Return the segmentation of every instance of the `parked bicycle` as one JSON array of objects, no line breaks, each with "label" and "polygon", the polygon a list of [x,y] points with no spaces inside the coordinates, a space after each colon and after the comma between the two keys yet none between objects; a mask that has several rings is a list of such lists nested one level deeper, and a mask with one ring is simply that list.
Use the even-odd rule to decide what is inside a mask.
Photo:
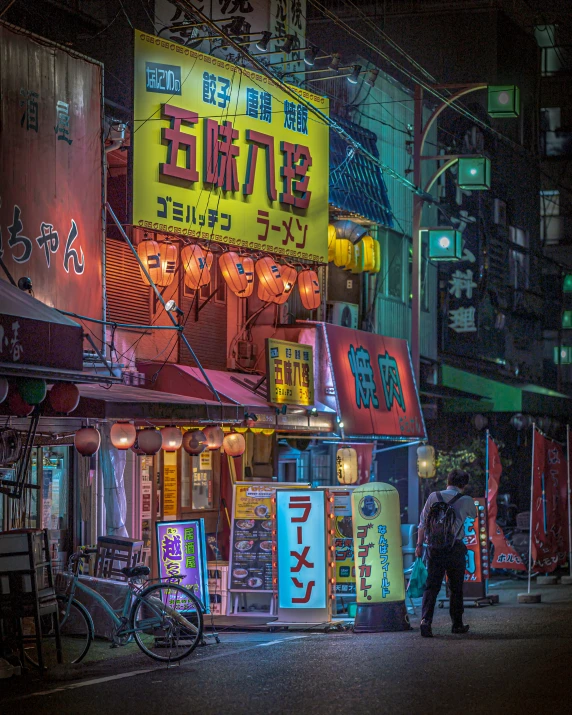
[{"label": "parked bicycle", "polygon": [[180,585],[180,577],[164,580],[144,578],[151,572],[148,566],[140,565],[121,569],[127,578],[128,587],[122,607],[115,611],[105,598],[79,579],[79,569],[81,561],[88,558],[95,549],[84,549],[71,555],[68,568],[72,578],[66,593],[58,595],[60,629],[64,663],[79,663],[87,654],[94,638],[94,624],[91,615],[85,606],[74,597],[78,591],[88,594],[109,616],[113,623],[112,644],[120,647],[134,640],[144,653],[155,660],[171,662],[178,661],[188,656],[202,639],[203,631],[203,604],[191,590]]}]

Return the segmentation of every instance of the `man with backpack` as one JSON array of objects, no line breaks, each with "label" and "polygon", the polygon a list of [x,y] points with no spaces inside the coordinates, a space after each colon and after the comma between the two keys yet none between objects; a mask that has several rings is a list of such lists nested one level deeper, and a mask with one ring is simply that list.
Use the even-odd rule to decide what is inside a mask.
[{"label": "man with backpack", "polygon": [[476,510],[472,497],[462,495],[469,481],[469,473],[460,469],[453,469],[448,476],[446,490],[431,493],[421,513],[416,551],[416,556],[421,557],[423,553],[423,543],[427,544],[427,562],[428,574],[422,602],[422,618],[420,628],[422,637],[432,637],[432,621],[437,598],[442,584],[443,577],[447,574],[450,592],[450,613],[452,621],[452,634],[465,634],[470,626],[463,624],[463,589],[467,549],[463,541],[464,523],[467,518],[476,519]]}]

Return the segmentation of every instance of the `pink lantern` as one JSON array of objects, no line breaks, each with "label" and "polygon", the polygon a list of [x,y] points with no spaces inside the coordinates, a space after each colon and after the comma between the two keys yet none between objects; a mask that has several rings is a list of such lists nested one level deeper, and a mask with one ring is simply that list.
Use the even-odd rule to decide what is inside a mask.
[{"label": "pink lantern", "polygon": [[194,456],[200,454],[206,449],[207,443],[207,439],[202,430],[189,430],[184,434],[182,446],[187,453]]},{"label": "pink lantern", "polygon": [[230,433],[224,437],[223,444],[223,448],[226,454],[232,457],[237,457],[243,454],[246,448],[246,444],[244,436],[238,433]]},{"label": "pink lantern", "polygon": [[78,452],[83,456],[92,456],[99,450],[101,439],[100,433],[96,428],[90,427],[84,427],[77,431],[74,437],[74,444]]},{"label": "pink lantern", "polygon": [[181,446],[183,438],[182,431],[178,428],[173,426],[169,426],[161,429],[162,443],[162,448],[168,452],[173,452],[178,450]]},{"label": "pink lantern", "polygon": [[110,439],[113,446],[117,449],[122,450],[126,450],[133,446],[137,435],[134,425],[128,422],[117,422],[111,427],[110,434]]},{"label": "pink lantern", "polygon": [[321,302],[321,296],[318,276],[316,272],[310,269],[301,271],[298,277],[298,288],[302,304],[307,310],[314,310],[320,306]]},{"label": "pink lantern", "polygon": [[162,447],[162,436],[159,430],[152,428],[146,428],[141,430],[137,434],[137,443],[140,450],[146,455],[156,455]]},{"label": "pink lantern", "polygon": [[284,283],[278,266],[274,260],[270,256],[266,256],[257,260],[255,267],[258,278],[265,291],[275,297],[281,295],[284,290]]},{"label": "pink lantern", "polygon": [[222,275],[230,290],[239,297],[243,297],[248,285],[247,277],[241,257],[236,252],[230,251],[222,254],[219,258],[219,267]]},{"label": "pink lantern", "polygon": [[211,426],[204,428],[203,432],[207,442],[207,448],[212,451],[218,449],[222,446],[224,438],[224,433],[221,427],[217,426]]},{"label": "pink lantern", "polygon": [[80,395],[78,388],[75,384],[67,382],[54,383],[48,394],[49,401],[54,411],[59,413],[68,414],[76,409],[79,403]]},{"label": "pink lantern", "polygon": [[[295,268],[287,265],[281,266],[281,274],[284,285],[284,289],[281,295],[273,298],[273,302],[279,305],[281,305],[287,302],[291,295],[297,279],[297,272]],[[260,292],[260,285],[259,290]]]},{"label": "pink lantern", "polygon": [[185,285],[192,290],[196,290],[201,286],[210,282],[210,273],[204,251],[198,244],[192,244],[184,247],[181,252],[181,260],[183,265]]}]

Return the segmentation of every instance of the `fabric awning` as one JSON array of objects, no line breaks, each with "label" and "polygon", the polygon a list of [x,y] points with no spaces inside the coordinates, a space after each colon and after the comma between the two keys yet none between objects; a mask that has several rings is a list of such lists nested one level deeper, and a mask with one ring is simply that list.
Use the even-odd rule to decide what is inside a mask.
[{"label": "fabric awning", "polygon": [[35,298],[4,280],[0,281],[0,362],[20,368],[27,365],[41,366],[47,368],[81,371],[83,366],[83,331],[81,326]]}]

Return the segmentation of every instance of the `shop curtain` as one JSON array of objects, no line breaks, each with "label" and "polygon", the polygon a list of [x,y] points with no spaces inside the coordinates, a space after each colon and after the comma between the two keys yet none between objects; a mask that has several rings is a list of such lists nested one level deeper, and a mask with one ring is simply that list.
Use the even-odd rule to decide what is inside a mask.
[{"label": "shop curtain", "polygon": [[124,480],[124,474],[126,462],[126,450],[118,450],[112,445],[110,437],[110,424],[104,424],[101,430],[102,442],[100,452],[104,489],[104,499],[106,514],[106,535],[129,536],[125,525],[126,517],[126,496]]}]

